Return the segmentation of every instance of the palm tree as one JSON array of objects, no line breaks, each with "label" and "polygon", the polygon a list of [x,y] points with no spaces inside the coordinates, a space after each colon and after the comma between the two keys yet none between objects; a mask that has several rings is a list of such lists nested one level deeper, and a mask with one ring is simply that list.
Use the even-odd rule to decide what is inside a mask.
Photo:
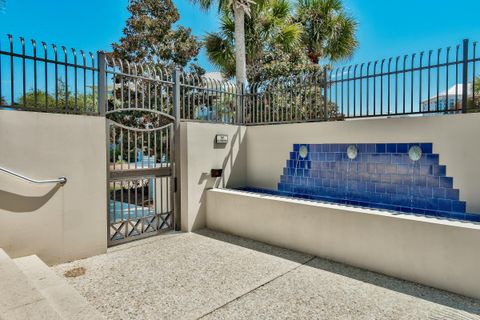
[{"label": "palm tree", "polygon": [[[265,68],[267,64],[273,61],[281,61],[285,60],[286,53],[290,53],[297,49],[300,38],[301,30],[301,26],[293,21],[290,14],[291,10],[290,4],[288,0],[257,0],[255,4],[251,6],[250,13],[245,20],[245,48],[246,54],[245,58],[246,68],[249,72],[247,77],[250,82],[259,80],[260,73],[265,72]],[[206,34],[205,43],[208,59],[218,67],[226,77],[233,77],[238,69],[237,57],[235,56],[236,38],[236,30],[235,17],[231,10],[222,10],[221,17],[220,32]]]},{"label": "palm tree", "polygon": [[[254,1],[252,0],[217,0],[218,4],[218,11],[221,12],[225,10],[233,10],[234,20],[235,55],[236,69],[236,77],[237,85],[243,85],[246,81],[246,65],[245,42],[245,15],[250,16],[250,8]],[[198,3],[202,9],[209,10],[212,6],[214,2],[213,0],[191,0],[195,3]]]},{"label": "palm tree", "polygon": [[306,53],[313,64],[318,64],[322,58],[334,61],[344,59],[350,57],[358,45],[355,34],[357,26],[356,21],[345,12],[341,0],[298,0],[296,15],[296,21],[303,26],[302,41],[306,49]]}]

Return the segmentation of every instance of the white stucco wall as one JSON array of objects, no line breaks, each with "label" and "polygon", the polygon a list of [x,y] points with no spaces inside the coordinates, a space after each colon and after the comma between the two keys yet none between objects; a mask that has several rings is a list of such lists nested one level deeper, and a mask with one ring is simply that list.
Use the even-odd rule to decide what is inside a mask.
[{"label": "white stucco wall", "polygon": [[460,190],[460,199],[467,202],[467,212],[480,213],[480,171],[478,167],[480,163],[480,150],[479,146],[480,128],[480,113],[442,116],[432,116],[377,119],[366,119],[337,122],[286,124],[248,127],[246,137],[248,141],[246,151],[247,165],[247,176],[246,181],[248,186],[272,189],[276,189],[283,169],[295,143],[315,144],[328,143],[388,143],[433,142],[433,152],[440,154],[440,163],[447,166],[447,175],[453,177],[454,187]]},{"label": "white stucco wall", "polygon": [[216,189],[207,191],[207,227],[213,229],[330,259],[407,280],[473,297],[480,298],[480,251],[478,247],[480,240],[480,226],[475,224],[388,213],[380,211],[298,200],[243,193],[237,191]]},{"label": "white stucco wall", "polygon": [[[182,188],[181,193],[181,230],[190,231],[205,227],[206,215],[206,190],[215,187],[236,187],[245,185],[246,161],[246,143],[245,139],[246,127],[233,125],[189,122],[181,122],[180,127],[180,154],[181,168],[180,179]],[[224,145],[216,145],[214,142],[216,134],[228,134],[228,143]],[[211,178],[210,169],[223,169],[223,176],[219,178]]]},{"label": "white stucco wall", "polygon": [[107,247],[106,160],[105,119],[97,117],[0,110],[0,166],[16,171],[26,176],[38,179],[49,179],[65,176],[69,181],[62,187],[51,185],[36,185],[0,172],[0,245],[10,256],[15,257],[36,254],[47,263],[52,264],[86,257],[105,252]]}]

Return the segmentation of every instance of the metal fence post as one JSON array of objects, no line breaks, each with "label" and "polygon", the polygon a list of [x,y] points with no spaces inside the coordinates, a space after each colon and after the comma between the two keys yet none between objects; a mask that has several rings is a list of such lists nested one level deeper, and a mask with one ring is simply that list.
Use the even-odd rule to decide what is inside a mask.
[{"label": "metal fence post", "polygon": [[106,54],[102,51],[98,51],[97,54],[98,77],[98,112],[100,116],[105,116],[106,112],[107,97],[106,76]]},{"label": "metal fence post", "polygon": [[327,93],[328,83],[327,70],[327,66],[325,66],[323,70],[324,76],[323,74],[324,83],[323,88],[324,86],[324,120],[327,121],[328,121],[329,117],[328,112],[328,100]]},{"label": "metal fence post", "polygon": [[180,85],[180,72],[176,67],[173,73],[173,107],[174,125],[173,130],[174,134],[173,145],[173,149],[172,170],[174,185],[174,230],[181,230],[181,164],[180,158],[181,154],[180,140],[180,119],[181,99],[180,94],[181,90]]},{"label": "metal fence post", "polygon": [[246,115],[244,114],[245,110],[244,106],[245,102],[245,94],[244,90],[245,86],[243,83],[237,83],[237,109],[237,117],[236,121],[238,125],[241,125],[243,121],[242,120]]},{"label": "metal fence post", "polygon": [[173,115],[175,118],[175,128],[176,130],[179,126],[180,116],[180,107],[181,109],[180,103],[181,99],[180,98],[180,70],[177,68],[175,68],[173,74]]},{"label": "metal fence post", "polygon": [[468,105],[468,67],[469,51],[468,53],[469,47],[469,40],[464,38],[463,43],[463,59],[462,90],[462,113],[467,113]]}]

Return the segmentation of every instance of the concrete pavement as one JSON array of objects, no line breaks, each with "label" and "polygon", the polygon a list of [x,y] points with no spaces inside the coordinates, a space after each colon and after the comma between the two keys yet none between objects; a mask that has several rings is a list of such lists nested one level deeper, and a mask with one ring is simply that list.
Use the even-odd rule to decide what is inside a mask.
[{"label": "concrete pavement", "polygon": [[61,275],[72,268],[83,267],[87,270],[85,275],[66,279],[94,306],[109,319],[480,319],[480,301],[318,258],[254,241],[205,230],[195,233],[178,233],[155,237],[112,248],[106,254],[53,267]]}]

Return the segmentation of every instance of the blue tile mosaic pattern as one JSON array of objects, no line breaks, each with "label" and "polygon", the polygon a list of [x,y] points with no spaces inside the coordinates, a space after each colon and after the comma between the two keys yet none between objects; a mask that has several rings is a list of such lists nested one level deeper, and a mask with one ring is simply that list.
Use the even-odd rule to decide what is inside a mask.
[{"label": "blue tile mosaic pattern", "polygon": [[[285,195],[310,199],[315,199],[376,208],[438,216],[440,212],[447,212],[453,217],[464,217],[466,209],[466,203],[459,200],[459,190],[453,188],[453,178],[446,175],[446,166],[440,164],[438,154],[434,154],[432,143],[388,143],[384,144],[354,144],[359,152],[356,158],[352,160],[347,157],[347,149],[350,144],[304,144],[308,151],[305,158],[301,157],[299,152],[301,144],[295,144],[285,167],[278,186],[278,191]],[[422,157],[417,161],[410,160],[408,153],[409,148],[414,145],[422,148]]]}]

